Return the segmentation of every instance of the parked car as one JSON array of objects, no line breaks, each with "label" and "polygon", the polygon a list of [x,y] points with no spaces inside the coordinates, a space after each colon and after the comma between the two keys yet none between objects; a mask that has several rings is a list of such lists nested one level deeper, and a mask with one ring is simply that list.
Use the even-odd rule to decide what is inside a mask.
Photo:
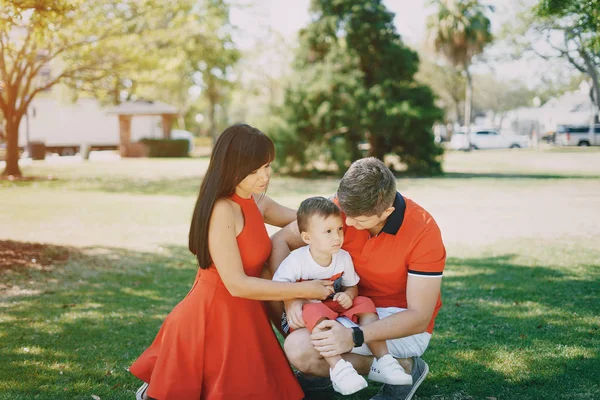
[{"label": "parked car", "polygon": [[[524,148],[529,147],[530,143],[529,137],[506,131],[501,132],[495,129],[480,128],[472,127],[470,135],[470,149],[495,149]],[[467,129],[466,127],[461,129],[453,134],[450,143],[450,148],[457,150],[464,150],[468,149],[465,136]]]},{"label": "parked car", "polygon": [[590,126],[588,125],[583,126],[567,125],[558,125],[555,137],[555,144],[563,146],[581,146],[600,145],[600,124],[596,124],[594,128],[594,137],[590,138]]},{"label": "parked car", "polygon": [[172,130],[171,131],[171,139],[184,139],[188,140],[189,144],[189,153],[193,152],[194,146],[194,136],[191,132],[184,130],[178,129],[174,129]]}]

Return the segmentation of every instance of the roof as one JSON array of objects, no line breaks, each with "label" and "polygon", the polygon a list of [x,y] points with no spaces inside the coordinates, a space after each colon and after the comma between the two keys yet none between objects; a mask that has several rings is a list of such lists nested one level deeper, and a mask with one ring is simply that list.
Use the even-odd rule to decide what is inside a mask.
[{"label": "roof", "polygon": [[107,110],[107,114],[126,115],[178,115],[179,113],[177,107],[158,101],[141,100],[136,100],[122,103],[117,106]]}]

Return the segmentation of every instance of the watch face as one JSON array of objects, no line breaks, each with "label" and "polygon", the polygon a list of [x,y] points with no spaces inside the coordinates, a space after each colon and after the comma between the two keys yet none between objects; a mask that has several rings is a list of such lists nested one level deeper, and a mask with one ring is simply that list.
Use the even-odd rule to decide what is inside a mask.
[{"label": "watch face", "polygon": [[353,334],[352,332],[353,341],[355,345],[355,347],[359,347],[363,345],[364,341],[364,337],[363,333],[361,329],[357,327],[353,327]]}]

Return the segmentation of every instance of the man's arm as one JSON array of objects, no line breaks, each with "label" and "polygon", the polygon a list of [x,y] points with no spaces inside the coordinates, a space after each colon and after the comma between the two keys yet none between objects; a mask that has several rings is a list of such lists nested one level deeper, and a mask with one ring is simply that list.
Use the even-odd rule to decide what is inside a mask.
[{"label": "man's arm", "polygon": [[[406,311],[400,312],[361,327],[364,334],[365,343],[404,337],[425,332],[434,312],[440,292],[441,282],[441,277],[429,278],[409,276],[407,284],[407,297],[408,307]],[[330,357],[346,353],[352,350],[354,343],[352,337],[352,329],[344,327],[336,321],[326,320],[319,324],[320,331],[311,335],[311,340],[316,350],[320,352],[323,357]]]},{"label": "man's arm", "polygon": [[[439,229],[432,218],[427,226],[421,233],[408,258],[408,273],[406,290],[407,310],[390,316],[362,327],[365,342],[392,339],[404,337],[425,332],[434,312],[440,293],[442,276],[446,258],[446,253]],[[325,357],[329,357],[345,353],[351,350],[353,345],[351,330],[334,321],[325,321],[319,325],[322,329],[330,328],[329,332],[321,332],[311,335],[311,339],[316,349]]]}]

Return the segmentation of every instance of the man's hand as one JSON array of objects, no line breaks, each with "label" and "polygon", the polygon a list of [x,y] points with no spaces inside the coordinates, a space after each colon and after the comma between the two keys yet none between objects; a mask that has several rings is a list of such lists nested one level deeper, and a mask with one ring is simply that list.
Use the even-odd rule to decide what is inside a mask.
[{"label": "man's hand", "polygon": [[347,310],[347,309],[351,308],[353,304],[353,300],[347,293],[343,292],[339,292],[334,295],[333,300],[338,302],[343,308]]},{"label": "man's hand", "polygon": [[306,301],[302,299],[296,299],[285,302],[286,315],[288,324],[291,328],[295,330],[305,328],[305,323],[302,316],[302,309]]},{"label": "man's hand", "polygon": [[332,320],[325,320],[318,324],[318,329],[313,330],[313,332],[310,337],[313,345],[316,350],[320,352],[323,357],[332,357],[350,352],[354,346],[351,329],[345,327],[336,321]]}]

